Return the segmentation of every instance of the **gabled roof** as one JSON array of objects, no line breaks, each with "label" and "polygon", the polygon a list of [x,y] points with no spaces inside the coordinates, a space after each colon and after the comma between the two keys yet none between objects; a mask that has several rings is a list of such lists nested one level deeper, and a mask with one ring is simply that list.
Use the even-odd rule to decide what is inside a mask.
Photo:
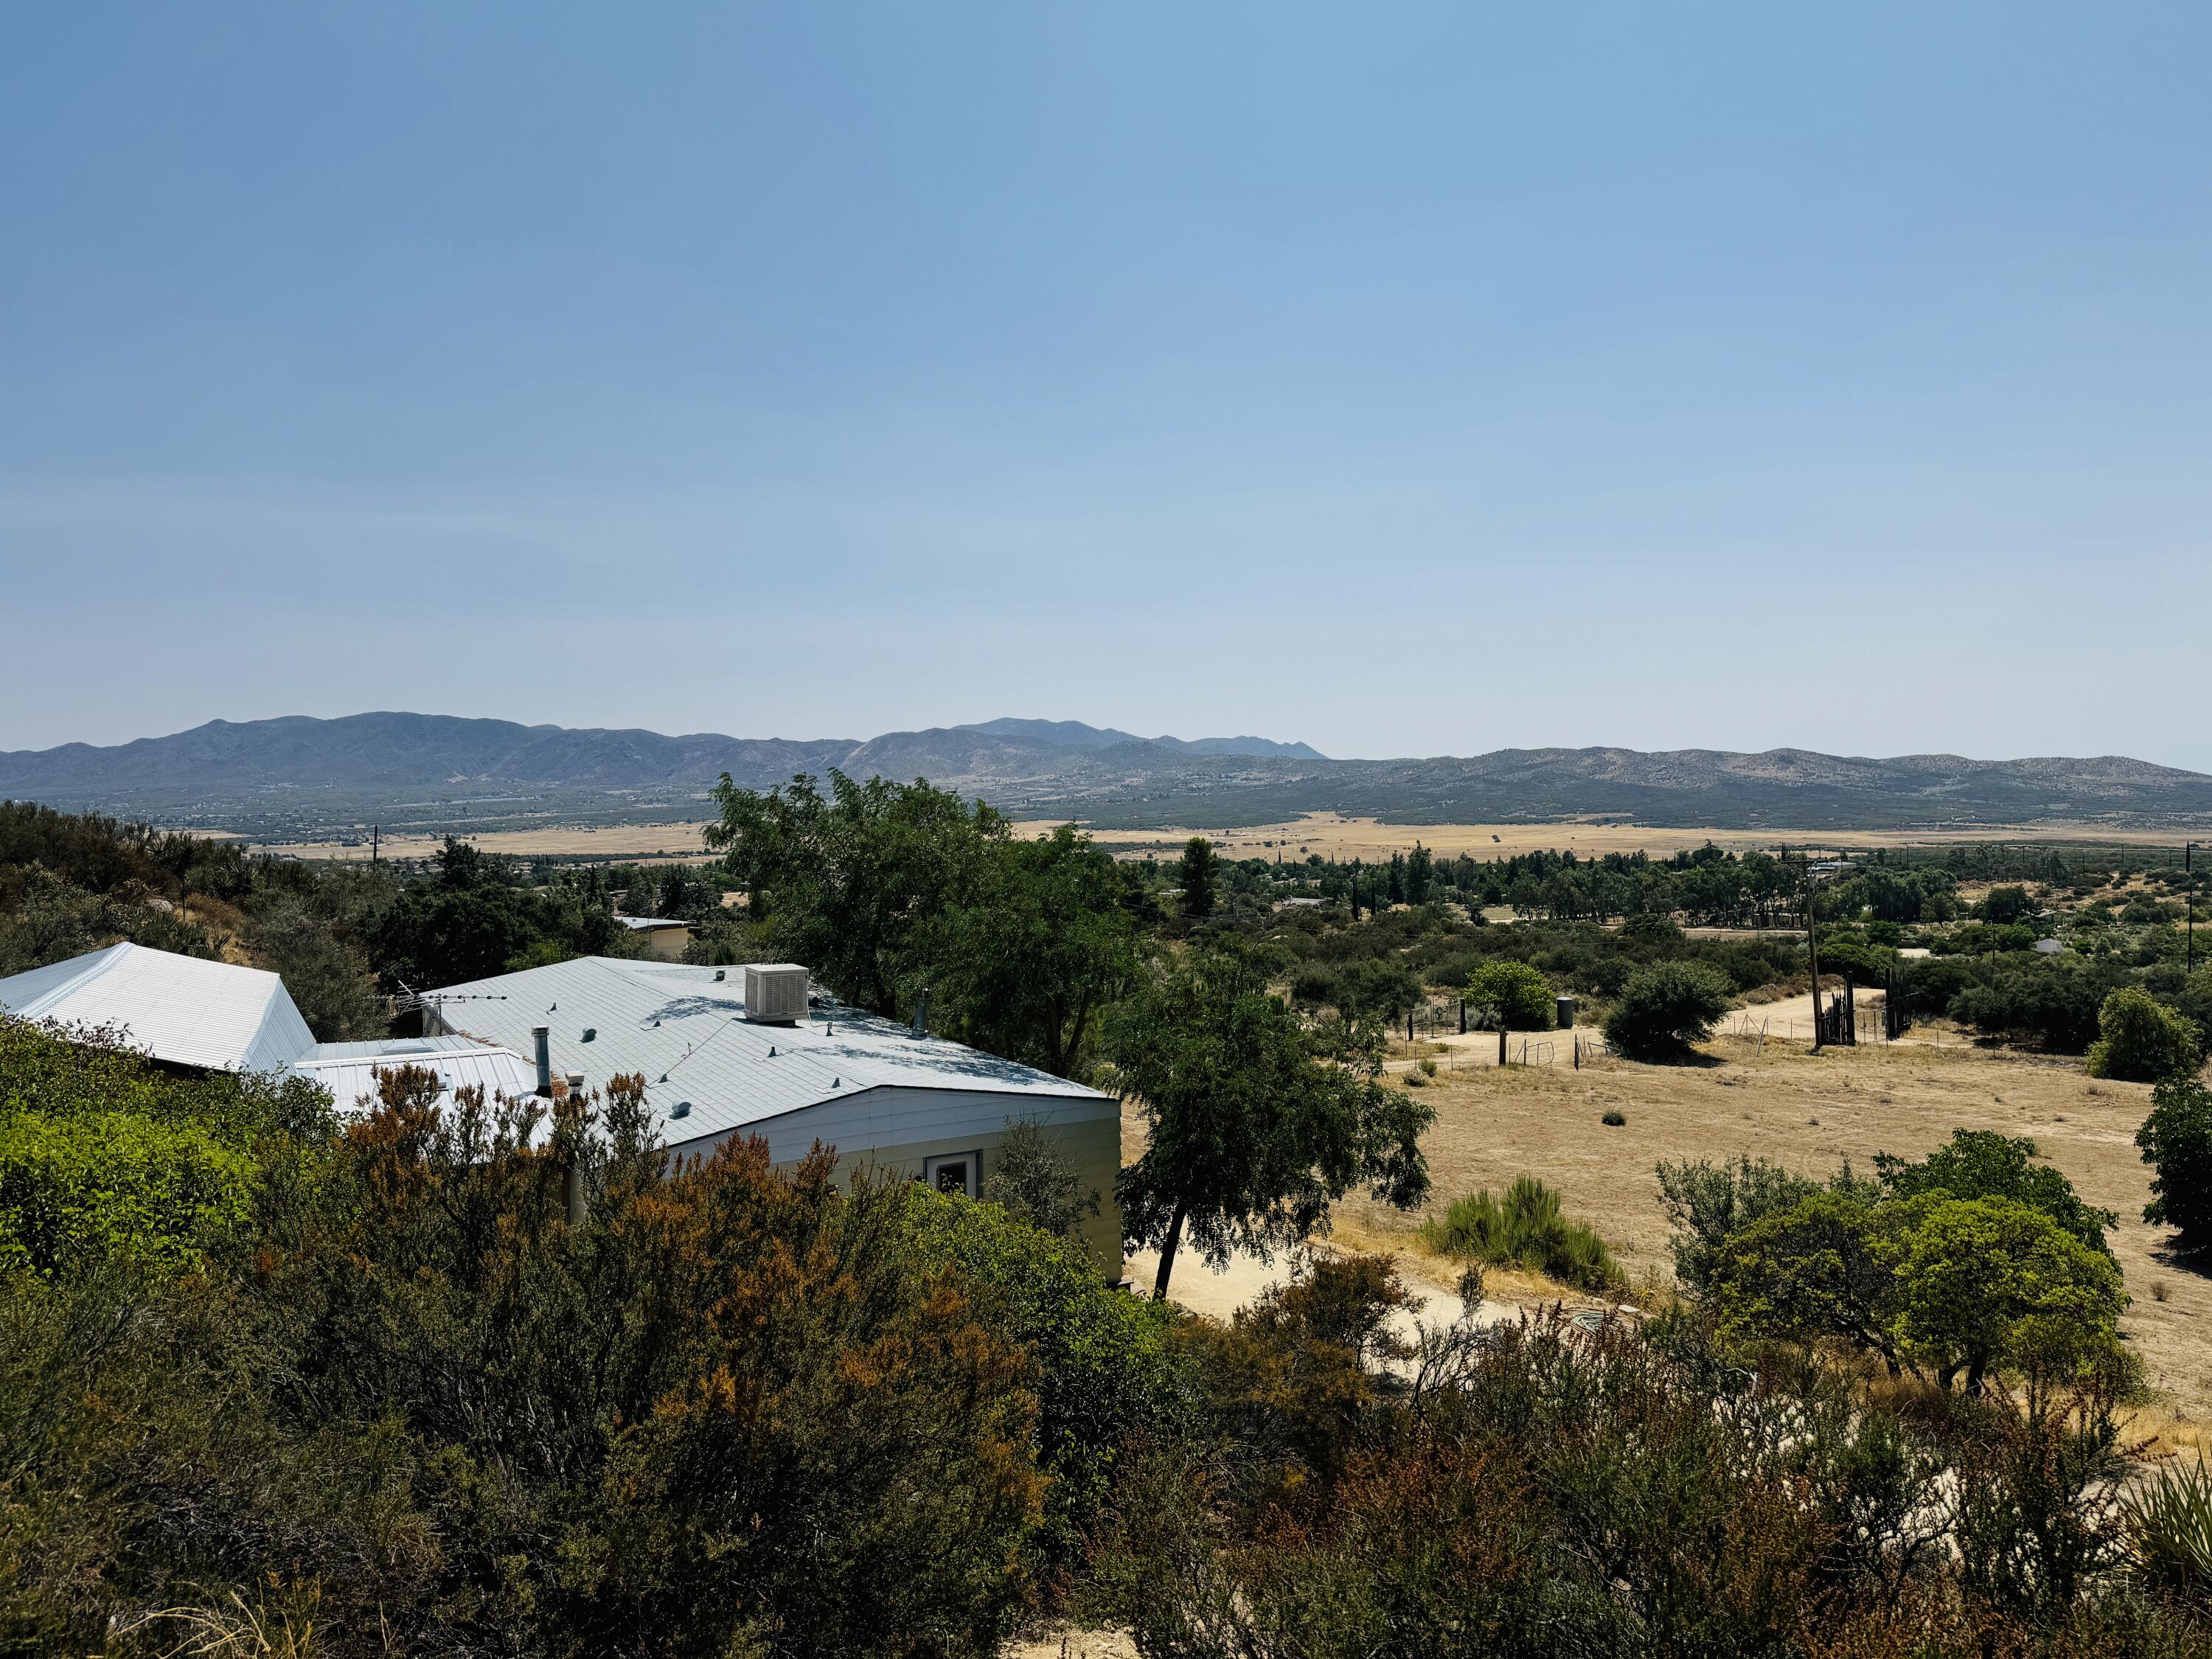
[{"label": "gabled roof", "polygon": [[[532,1027],[548,1026],[554,1073],[581,1072],[592,1089],[619,1073],[642,1073],[665,1139],[674,1145],[878,1088],[939,1090],[1101,1101],[1108,1097],[1078,1084],[951,1042],[915,1036],[908,1027],[838,1006],[820,1006],[793,1027],[745,1022],[743,966],[721,969],[637,960],[586,957],[440,989],[441,1018],[447,1026],[522,1053],[532,1053]],[[672,1117],[672,1108],[689,1102],[682,1118]]]},{"label": "gabled roof", "polygon": [[314,1047],[313,1036],[275,972],[184,956],[125,943],[0,981],[0,1012],[28,1020],[120,1028],[129,1046],[167,1062],[225,1072],[279,1071]]},{"label": "gabled roof", "polygon": [[377,1071],[404,1066],[422,1066],[438,1073],[442,1086],[441,1100],[468,1086],[482,1087],[488,1105],[501,1094],[518,1099],[532,1092],[536,1084],[535,1062],[512,1050],[454,1035],[320,1044],[291,1065],[290,1071],[330,1090],[336,1109],[349,1116],[361,1110],[364,1098],[374,1103],[378,1095]]}]

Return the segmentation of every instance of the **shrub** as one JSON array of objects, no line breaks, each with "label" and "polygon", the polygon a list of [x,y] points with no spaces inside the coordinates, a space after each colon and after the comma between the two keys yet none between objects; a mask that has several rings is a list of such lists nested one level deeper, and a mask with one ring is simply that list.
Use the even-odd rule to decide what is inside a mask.
[{"label": "shrub", "polygon": [[1587,1290],[1603,1291],[1620,1283],[1621,1272],[1594,1230],[1565,1218],[1559,1194],[1534,1176],[1522,1176],[1512,1183],[1500,1202],[1484,1188],[1455,1200],[1440,1218],[1430,1218],[1419,1231],[1425,1246],[1438,1253],[1497,1265],[1531,1267]]},{"label": "shrub", "polygon": [[160,1271],[189,1270],[201,1265],[205,1248],[245,1221],[251,1209],[255,1167],[246,1154],[225,1147],[202,1127],[164,1124],[128,1114],[91,1114],[58,1120],[24,1111],[0,1120],[0,1267],[27,1267],[47,1275],[74,1272],[112,1257],[139,1261]]},{"label": "shrub", "polygon": [[2106,1000],[2099,1014],[2100,1039],[2089,1048],[2087,1064],[2090,1076],[2133,1081],[2154,1081],[2167,1075],[2194,1073],[2202,1060],[2196,1034],[2190,1021],[2162,1005],[2140,987],[2128,986],[2114,990]]},{"label": "shrub", "polygon": [[2144,1162],[2154,1166],[2153,1200],[2144,1211],[2145,1221],[2177,1227],[2184,1245],[2193,1249],[2212,1243],[2212,1091],[2194,1078],[2178,1074],[2162,1079],[2154,1089],[2153,1109],[2135,1138]]},{"label": "shrub", "polygon": [[999,1205],[1017,1218],[1055,1237],[1073,1237],[1085,1218],[1100,1213],[1103,1195],[1094,1188],[1086,1196],[1078,1175],[1034,1116],[1009,1120],[981,1191],[983,1200]]},{"label": "shrub", "polygon": [[1766,1216],[1785,1211],[1821,1189],[1821,1184],[1762,1158],[1755,1161],[1741,1153],[1735,1164],[1662,1161],[1656,1168],[1663,1206],[1676,1230],[1669,1238],[1677,1278],[1693,1294],[1703,1292],[1715,1274],[1734,1236]]},{"label": "shrub", "polygon": [[1881,1152],[1875,1159],[1884,1194],[1904,1199],[1936,1192],[1954,1199],[2004,1198],[2019,1201],[2043,1212],[2090,1249],[2110,1255],[2104,1231],[2118,1224],[2115,1213],[2084,1204],[2065,1176],[2051,1166],[2032,1162],[2039,1154],[2035,1143],[2027,1138],[2008,1138],[1992,1132],[1954,1129],[1949,1142],[1916,1164]]},{"label": "shrub", "polygon": [[1626,1121],[1625,1115],[1617,1109],[1607,1109],[1601,1116],[1601,1122],[1607,1127],[1625,1127]]},{"label": "shrub", "polygon": [[1629,977],[1603,1027],[1608,1043],[1618,1052],[1637,1060],[1672,1056],[1707,1036],[1729,1006],[1729,982],[1712,969],[1686,962],[1662,962],[1638,970]]},{"label": "shrub", "polygon": [[1558,1022],[1553,984],[1540,972],[1524,963],[1498,960],[1485,965],[1468,976],[1465,995],[1471,1005],[1493,1011],[1503,1025],[1508,1030],[1550,1030]]},{"label": "shrub", "polygon": [[2193,1464],[2171,1463],[2122,1498],[2122,1513],[2137,1574],[2149,1588],[2199,1602],[2212,1595],[2212,1477],[2201,1459]]}]

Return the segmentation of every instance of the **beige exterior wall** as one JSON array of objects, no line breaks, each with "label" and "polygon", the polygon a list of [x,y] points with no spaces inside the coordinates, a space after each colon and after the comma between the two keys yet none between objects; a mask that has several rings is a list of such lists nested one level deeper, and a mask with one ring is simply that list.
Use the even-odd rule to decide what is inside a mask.
[{"label": "beige exterior wall", "polygon": [[[1081,1229],[1082,1239],[1109,1281],[1124,1277],[1121,1212],[1115,1199],[1115,1182],[1120,1170],[1119,1122],[1095,1121],[1043,1125],[1043,1132],[1073,1169],[1084,1194],[1098,1193],[1101,1213],[1087,1219]],[[977,1186],[992,1173],[994,1156],[1003,1131],[908,1145],[865,1149],[841,1155],[841,1162],[852,1166],[897,1172],[921,1180],[927,1159],[948,1154],[980,1153]]]},{"label": "beige exterior wall", "polygon": [[686,927],[651,929],[645,933],[647,952],[653,957],[681,963],[690,939],[690,930]]},{"label": "beige exterior wall", "polygon": [[1119,1103],[1100,1096],[1047,1097],[886,1087],[790,1113],[680,1145],[674,1149],[686,1154],[708,1152],[721,1139],[758,1133],[768,1139],[770,1156],[779,1165],[797,1164],[817,1141],[837,1149],[842,1166],[874,1168],[921,1179],[927,1159],[947,1154],[980,1153],[977,1188],[988,1177],[1008,1120],[1030,1116],[1068,1162],[1085,1194],[1098,1192],[1102,1209],[1080,1229],[1084,1242],[1108,1280],[1125,1276],[1121,1213],[1113,1192],[1121,1165]]}]

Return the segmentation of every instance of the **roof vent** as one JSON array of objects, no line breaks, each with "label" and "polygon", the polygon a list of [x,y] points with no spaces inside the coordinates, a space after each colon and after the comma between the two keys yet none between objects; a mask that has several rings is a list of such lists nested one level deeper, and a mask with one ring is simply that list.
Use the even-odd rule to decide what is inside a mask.
[{"label": "roof vent", "polygon": [[724,969],[717,969],[713,975],[713,980],[716,982],[720,982],[726,981],[726,973]]},{"label": "roof vent", "polygon": [[797,963],[750,964],[744,969],[745,1018],[751,1023],[794,1024],[805,1018],[808,1008],[807,991],[808,970]]},{"label": "roof vent", "polygon": [[582,1031],[580,1041],[586,1043],[592,1042],[596,1037],[596,1029],[592,1027],[585,1027]]},{"label": "roof vent", "polygon": [[691,1103],[687,1100],[682,1100],[674,1103],[670,1109],[669,1115],[672,1119],[681,1119],[688,1116],[691,1109]]}]

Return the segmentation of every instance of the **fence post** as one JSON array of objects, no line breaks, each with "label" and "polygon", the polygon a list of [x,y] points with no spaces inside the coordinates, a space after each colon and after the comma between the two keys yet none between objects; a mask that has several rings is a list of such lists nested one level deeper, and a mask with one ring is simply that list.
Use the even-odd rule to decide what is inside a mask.
[{"label": "fence post", "polygon": [[1507,1034],[1505,1029],[1501,1020],[1498,1033],[1498,1064],[1502,1068],[1507,1062]]}]

